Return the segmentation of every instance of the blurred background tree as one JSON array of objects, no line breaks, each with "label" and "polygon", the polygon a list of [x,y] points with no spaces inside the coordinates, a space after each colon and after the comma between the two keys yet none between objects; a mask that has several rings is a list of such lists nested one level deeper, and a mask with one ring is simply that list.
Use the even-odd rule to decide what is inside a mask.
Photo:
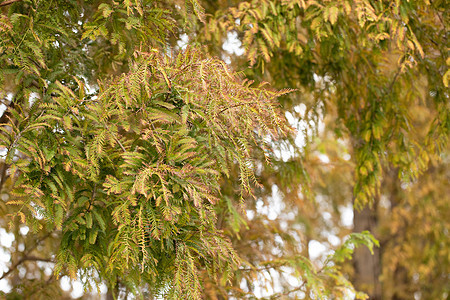
[{"label": "blurred background tree", "polygon": [[[294,214],[286,229],[299,228],[303,253],[307,254],[309,246],[320,243],[330,250],[348,233],[348,208],[353,206],[353,231],[369,230],[381,241],[373,256],[363,248],[357,250],[352,264],[342,266],[357,288],[368,293],[371,299],[446,299],[449,293],[448,276],[448,209],[449,181],[448,172],[433,172],[445,169],[448,163],[449,103],[448,86],[449,67],[448,48],[448,9],[443,1],[236,1],[207,1],[206,10],[212,17],[205,28],[199,27],[206,34],[193,34],[191,38],[200,43],[210,40],[209,49],[227,59],[247,77],[259,81],[264,80],[279,88],[287,86],[299,90],[280,99],[289,121],[298,128],[300,136],[287,140],[283,149],[291,153],[274,162],[275,168],[265,172],[263,183],[267,181],[266,205],[270,204],[271,186],[276,185],[281,196],[283,209],[275,222]],[[233,39],[242,52],[222,49]],[[436,175],[431,191],[422,181]],[[421,218],[416,215],[420,210],[424,214]],[[429,268],[438,263],[442,268]],[[422,221],[424,226],[412,225]],[[291,245],[293,241],[287,240],[284,244]]]}]

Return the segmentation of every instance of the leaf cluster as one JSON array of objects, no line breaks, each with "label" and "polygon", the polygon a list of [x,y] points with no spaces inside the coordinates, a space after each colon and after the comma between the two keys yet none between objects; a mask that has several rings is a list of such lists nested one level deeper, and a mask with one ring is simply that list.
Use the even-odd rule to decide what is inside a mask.
[{"label": "leaf cluster", "polygon": [[93,97],[85,94],[86,87],[79,81],[78,94],[59,83],[53,92],[55,96],[35,103],[29,112],[10,110],[13,118],[1,128],[3,145],[7,148],[6,163],[10,164],[15,184],[10,203],[21,207],[15,215],[32,224],[34,218],[44,217],[48,221],[47,226],[63,232],[55,270],[56,275],[65,270],[74,279],[81,269],[89,275],[94,270],[114,284],[118,280],[131,288],[143,281],[149,283],[154,293],[185,297],[200,298],[201,286],[197,273],[199,268],[206,268],[212,278],[227,280],[239,260],[229,242],[215,225],[217,219],[212,206],[220,199],[219,180],[229,174],[230,165],[236,162],[239,166],[242,195],[252,192],[251,184],[255,180],[251,159],[254,148],[262,147],[267,150],[271,146],[263,141],[269,137],[276,138],[288,130],[273,102],[276,97],[289,91],[275,92],[241,83],[223,62],[204,56],[197,49],[189,48],[184,52],[168,56],[155,51],[148,53],[139,52],[130,72],[100,86],[100,93]]}]

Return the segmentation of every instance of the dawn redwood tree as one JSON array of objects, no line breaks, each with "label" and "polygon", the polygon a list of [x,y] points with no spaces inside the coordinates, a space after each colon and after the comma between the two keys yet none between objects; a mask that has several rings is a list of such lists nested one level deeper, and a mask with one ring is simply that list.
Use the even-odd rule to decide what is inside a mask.
[{"label": "dawn redwood tree", "polygon": [[[12,257],[1,278],[12,286],[8,298],[31,298],[68,297],[57,281],[63,274],[81,280],[87,287],[106,282],[109,298],[138,294],[145,298],[194,299],[255,298],[265,294],[272,298],[364,298],[363,293],[356,293],[348,279],[353,273],[354,283],[373,298],[379,297],[375,287],[384,278],[385,299],[402,299],[417,291],[424,299],[448,294],[446,287],[448,211],[443,190],[449,125],[447,40],[448,14],[443,1],[424,2],[412,1],[146,1],[46,1],[18,0],[0,2],[0,96],[6,109],[1,118],[1,227],[15,237],[12,246],[3,250]],[[354,202],[357,209],[371,203],[372,209],[355,210],[356,220],[368,221],[362,213],[389,214],[371,229],[381,241],[382,248],[375,253],[372,271],[383,261],[392,268],[377,269],[372,283],[358,273],[358,265],[365,265],[365,254],[355,253],[355,273],[345,261],[358,243],[373,245],[374,240],[366,234],[351,233],[340,218],[342,208]],[[334,251],[320,262],[310,261],[310,241],[326,242],[331,232],[339,237],[339,243],[330,245]],[[221,46],[233,34],[241,41],[246,54],[242,56],[228,55]],[[273,201],[281,201],[277,218],[269,215],[264,209]],[[420,219],[426,224],[417,237],[409,224]],[[297,118],[303,121],[297,132],[286,125],[285,114],[294,125]],[[181,50],[177,43],[186,34],[193,45]],[[298,133],[304,133],[305,143],[295,143]],[[440,268],[423,268],[430,261]],[[278,153],[288,150],[292,154],[287,158]],[[229,65],[214,57],[229,59]],[[418,289],[407,289],[413,282]]]},{"label": "dawn redwood tree", "polygon": [[[104,282],[108,288],[107,298],[127,297],[129,292],[147,298],[194,299],[252,295],[253,290],[240,290],[235,273],[257,270],[232,244],[232,235],[239,232],[240,227],[222,219],[234,214],[237,220],[243,215],[246,200],[257,197],[257,170],[261,168],[260,155],[264,156],[265,164],[270,163],[277,141],[294,133],[280,113],[277,98],[292,91],[287,89],[276,91],[241,78],[222,61],[207,54],[205,48],[188,46],[184,51],[175,46],[182,32],[194,32],[197,20],[204,23],[206,17],[200,4],[194,0],[182,5],[175,1],[39,1],[18,0],[0,2],[0,96],[5,109],[0,119],[1,175],[1,227],[14,236],[14,243],[5,250],[12,259],[1,276],[12,287],[6,298],[31,298],[70,297],[60,288],[58,279],[64,275],[81,280],[87,289]],[[355,244],[373,245],[375,241],[368,234],[353,234],[319,271],[301,252],[265,263],[292,269],[300,283],[296,290],[309,289],[312,295],[334,295],[338,297],[355,291],[335,263],[348,258]],[[237,202],[227,197],[231,191]]]}]

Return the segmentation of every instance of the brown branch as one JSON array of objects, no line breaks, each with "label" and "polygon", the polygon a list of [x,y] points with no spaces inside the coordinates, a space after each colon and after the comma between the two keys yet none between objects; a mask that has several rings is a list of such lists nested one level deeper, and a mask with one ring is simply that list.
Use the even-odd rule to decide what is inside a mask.
[{"label": "brown branch", "polygon": [[7,175],[6,174],[6,173],[8,166],[6,163],[7,162],[3,162],[0,173],[1,178],[0,179],[0,192],[2,191],[3,185],[6,180]]},{"label": "brown branch", "polygon": [[393,79],[388,88],[388,93],[391,93],[393,89],[395,83],[397,79],[401,72],[401,68],[400,66],[395,74]]},{"label": "brown branch", "polygon": [[12,272],[21,264],[27,261],[37,261],[54,263],[54,261],[50,259],[45,258],[41,258],[33,256],[25,256],[20,259],[12,266],[11,266],[9,270],[3,274],[0,278],[0,280],[4,279],[6,277]]},{"label": "brown branch", "polygon": [[283,297],[287,296],[292,293],[300,291],[304,288],[307,282],[306,279],[299,287],[289,290],[286,291],[281,293],[275,294],[270,297],[270,299],[274,299]]},{"label": "brown branch", "polygon": [[4,274],[0,277],[0,281],[6,277],[11,273],[21,264],[26,261],[37,261],[50,262],[54,262],[50,259],[43,258],[39,258],[34,256],[29,256],[30,253],[43,241],[49,237],[54,232],[49,232],[35,243],[35,245],[28,249],[28,250],[21,259],[19,259],[16,263],[11,266],[7,272],[3,273]]},{"label": "brown branch", "polygon": [[[438,18],[443,26],[444,31],[447,31],[446,26],[446,24],[442,18],[441,14],[440,14],[438,10],[436,13],[438,17]],[[429,3],[433,5],[434,3],[433,2],[435,1],[429,1],[431,2]],[[436,6],[435,8],[437,8]]]},{"label": "brown branch", "polygon": [[119,144],[120,148],[124,151],[122,152],[126,152],[126,150],[122,143],[120,141],[113,133],[110,129],[106,122],[103,122],[103,124],[109,132],[113,137],[115,141]]},{"label": "brown branch", "polygon": [[92,195],[89,201],[89,207],[87,208],[87,212],[90,212],[92,205],[93,201],[95,201],[96,192],[97,186],[97,184],[94,184]]},{"label": "brown branch", "polygon": [[251,103],[241,103],[233,105],[232,105],[228,107],[224,108],[220,111],[219,111],[217,115],[219,115],[226,111],[230,109],[236,108],[244,105],[253,104]]},{"label": "brown branch", "polygon": [[272,269],[276,269],[280,267],[284,267],[287,265],[276,265],[278,266],[271,265],[267,265],[265,266],[257,267],[241,268],[237,270],[240,271],[253,271],[257,272],[262,271],[266,271]]},{"label": "brown branch", "polygon": [[[6,125],[7,121],[12,119],[11,118],[11,110],[15,108],[16,103],[14,101],[10,101],[10,102],[7,106],[3,114],[0,118],[0,126],[2,126]],[[6,158],[1,168],[0,175],[1,176],[0,181],[0,192],[2,191],[4,183],[5,183],[7,175],[6,172],[9,166],[9,165],[6,164]],[[14,123],[17,124],[17,120],[15,120]]]},{"label": "brown branch", "polygon": [[[272,295],[271,297],[270,295],[270,299],[275,299],[287,296],[292,293],[300,291],[305,287],[308,282],[306,279],[304,279],[301,285],[296,288]],[[316,274],[320,274],[325,268],[327,264],[327,262],[326,260],[324,264],[316,273]]]},{"label": "brown branch", "polygon": [[0,7],[6,6],[12,4],[16,2],[23,1],[21,0],[7,0],[9,1],[5,1],[1,3],[0,2]]}]

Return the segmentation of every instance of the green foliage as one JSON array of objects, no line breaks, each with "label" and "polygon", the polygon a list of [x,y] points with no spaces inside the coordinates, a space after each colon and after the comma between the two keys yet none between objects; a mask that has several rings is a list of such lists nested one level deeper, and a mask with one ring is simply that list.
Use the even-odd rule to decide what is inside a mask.
[{"label": "green foliage", "polygon": [[222,274],[230,274],[238,259],[228,241],[215,226],[216,218],[211,206],[219,200],[219,179],[229,173],[229,164],[235,161],[239,164],[242,193],[251,192],[250,181],[255,181],[250,160],[252,149],[264,145],[260,142],[268,136],[276,137],[286,130],[272,103],[275,98],[285,92],[274,92],[241,84],[223,62],[203,56],[198,50],[189,48],[172,58],[155,50],[149,53],[137,52],[138,59],[129,72],[108,83],[100,83],[100,93],[95,97],[85,96],[85,86],[79,81],[78,94],[58,82],[53,92],[56,96],[35,103],[27,114],[11,109],[16,125],[11,121],[2,128],[4,145],[8,149],[5,162],[19,175],[9,203],[20,206],[17,215],[24,221],[40,214],[49,221],[47,225],[50,229],[62,230],[62,238],[55,268],[56,275],[65,269],[74,280],[79,268],[94,268],[103,278],[127,278],[131,287],[143,280],[155,287],[168,285],[175,289],[168,294],[199,298],[201,288],[196,269],[204,266],[213,278],[221,278]]},{"label": "green foliage", "polygon": [[373,249],[374,245],[378,247],[380,246],[378,241],[367,231],[364,231],[360,233],[353,233],[349,235],[349,237],[338,250],[336,250],[333,256],[332,261],[341,262],[345,261],[347,259],[351,259],[355,246],[362,245],[366,245],[371,253],[373,254]]}]

